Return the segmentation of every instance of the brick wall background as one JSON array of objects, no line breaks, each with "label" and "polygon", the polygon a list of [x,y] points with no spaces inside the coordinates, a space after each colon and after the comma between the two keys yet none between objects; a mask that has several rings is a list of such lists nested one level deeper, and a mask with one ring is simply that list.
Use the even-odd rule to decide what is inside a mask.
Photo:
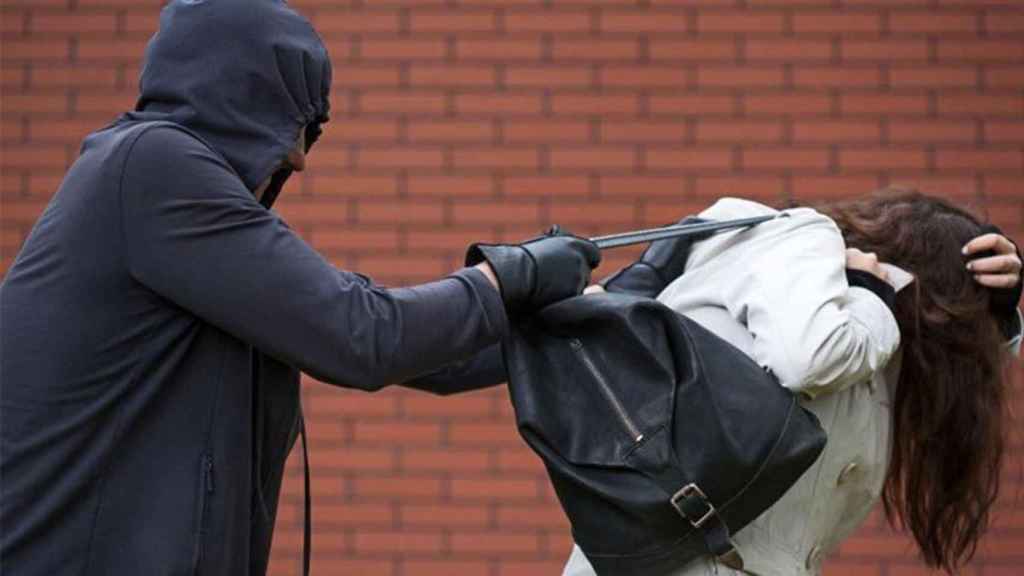
[{"label": "brick wall background", "polygon": [[[304,0],[292,2],[321,31],[335,62],[334,120],[310,159],[311,169],[290,183],[277,208],[298,232],[336,263],[392,284],[425,281],[457,268],[467,242],[521,239],[556,221],[582,235],[664,224],[730,193],[767,200],[830,198],[866,192],[889,183],[910,184],[972,204],[1024,241],[1024,0]],[[316,574],[506,576],[558,573],[571,545],[565,523],[538,462],[517,436],[503,388],[444,399],[396,389],[373,395],[342,391],[309,381],[304,391],[312,443]],[[132,106],[143,47],[157,25],[159,2],[130,0],[1,0],[2,122],[0,273],[5,269],[75,155],[82,137]],[[827,563],[827,576],[909,576],[925,573],[905,537],[888,531],[877,514]],[[968,575],[1011,576],[1024,566],[1024,512],[1017,501],[1024,450],[1016,434],[997,520]],[[297,574],[301,547],[301,466],[293,456],[276,535],[272,574]],[[610,254],[599,274],[612,271],[636,252]]]}]

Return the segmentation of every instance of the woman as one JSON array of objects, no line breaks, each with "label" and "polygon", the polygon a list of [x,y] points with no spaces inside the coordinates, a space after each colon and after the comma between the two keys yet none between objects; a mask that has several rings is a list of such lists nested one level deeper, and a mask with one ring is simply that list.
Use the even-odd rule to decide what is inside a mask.
[{"label": "woman", "polygon": [[[1007,422],[1006,337],[1013,327],[1019,335],[1019,314],[1011,315],[1020,291],[1002,289],[1020,285],[1020,259],[1011,243],[965,212],[944,201],[908,191],[887,190],[867,198],[787,211],[790,216],[744,231],[721,234],[694,244],[684,259],[686,273],[674,278],[658,299],[706,326],[776,373],[783,385],[801,393],[830,436],[828,445],[816,464],[771,508],[733,537],[743,563],[742,570],[727,568],[708,557],[679,568],[676,575],[733,574],[780,575],[817,574],[826,555],[859,526],[881,498],[890,521],[910,528],[926,565],[952,573],[971,558],[984,531],[997,493]],[[717,220],[773,213],[773,209],[745,200],[723,199],[700,215]],[[581,551],[575,548],[563,576],[594,574]],[[644,259],[662,275],[669,268],[663,255]],[[909,284],[900,281],[906,271],[914,276]]]}]

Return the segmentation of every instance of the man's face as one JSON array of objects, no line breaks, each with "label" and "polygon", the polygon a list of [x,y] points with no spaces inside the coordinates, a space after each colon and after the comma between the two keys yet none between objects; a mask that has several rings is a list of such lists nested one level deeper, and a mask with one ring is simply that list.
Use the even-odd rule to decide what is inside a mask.
[{"label": "man's face", "polygon": [[[305,140],[306,130],[304,125],[299,131],[299,135],[295,144],[281,164],[278,168],[289,168],[296,172],[300,172],[304,170],[305,166]],[[261,201],[263,196],[270,184],[274,173],[258,186],[254,192],[255,198],[257,202]],[[278,171],[275,168],[274,172]]]}]

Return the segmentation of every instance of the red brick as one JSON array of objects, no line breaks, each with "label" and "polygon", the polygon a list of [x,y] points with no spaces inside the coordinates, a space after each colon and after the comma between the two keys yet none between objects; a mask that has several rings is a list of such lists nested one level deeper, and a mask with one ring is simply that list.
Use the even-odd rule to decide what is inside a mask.
[{"label": "red brick", "polygon": [[468,560],[462,561],[437,559],[435,560],[406,560],[402,564],[406,574],[413,574],[419,576],[491,576],[491,562],[484,560]]},{"label": "red brick", "polygon": [[511,176],[504,179],[504,188],[507,195],[516,198],[532,196],[573,197],[587,196],[589,192],[589,179],[585,176]]},{"label": "red brick", "polygon": [[830,110],[832,99],[827,95],[815,93],[778,93],[776,94],[748,94],[743,100],[745,109],[748,114],[755,115],[759,114],[801,116],[825,114]]},{"label": "red brick", "polygon": [[427,113],[438,114],[442,113],[445,105],[443,94],[424,92],[398,92],[372,91],[362,95],[360,101],[360,107],[363,112],[372,113],[385,113],[404,114]]},{"label": "red brick", "polygon": [[4,170],[13,169],[23,169],[60,170],[65,168],[69,165],[68,150],[65,145],[54,145],[34,144],[26,148],[22,146],[5,147],[4,152],[0,157],[0,165]]},{"label": "red brick", "polygon": [[980,197],[981,187],[974,175],[961,172],[961,176],[934,176],[927,174],[902,174],[890,178],[888,185],[913,188],[928,194],[938,195],[955,200],[961,199],[969,205],[974,202]]},{"label": "red brick", "polygon": [[373,120],[353,119],[346,119],[340,122],[334,123],[329,127],[331,141],[344,142],[393,141],[397,139],[398,129],[397,121],[387,119]]},{"label": "red brick", "polygon": [[141,37],[128,39],[90,38],[83,38],[78,41],[76,54],[79,60],[99,60],[136,63],[142,61],[148,38]]},{"label": "red brick", "polygon": [[454,155],[454,165],[457,170],[479,168],[510,168],[535,169],[539,164],[539,157],[535,148],[517,148],[503,147],[499,148],[483,147],[468,147],[455,150]]},{"label": "red brick", "polygon": [[399,17],[397,9],[383,9],[357,10],[319,10],[312,19],[314,26],[320,34],[329,35],[333,33],[388,33],[393,34],[399,31]]},{"label": "red brick", "polygon": [[702,11],[697,13],[697,29],[700,34],[718,32],[751,33],[782,33],[784,20],[781,12],[769,11]]},{"label": "red brick", "polygon": [[539,40],[504,39],[491,38],[485,39],[468,39],[458,38],[456,42],[456,55],[459,61],[488,60],[506,61],[525,60],[539,60],[541,53],[541,44]]},{"label": "red brick", "polygon": [[357,198],[378,197],[387,197],[397,195],[397,184],[394,176],[370,176],[351,174],[346,174],[335,176],[322,175],[318,173],[310,173],[305,175],[310,179],[309,192],[315,195],[353,197]]},{"label": "red brick", "polygon": [[985,137],[986,141],[993,143],[1024,143],[1024,121],[1012,121],[998,122],[986,121],[984,127]]},{"label": "red brick", "polygon": [[1009,66],[1007,67],[986,67],[984,74],[984,81],[986,86],[999,89],[1015,89],[1019,90],[1024,88],[1024,73],[1020,66]]},{"label": "red brick", "polygon": [[823,170],[828,167],[829,159],[829,153],[827,149],[821,148],[802,148],[747,148],[743,150],[743,164],[744,168],[787,170]]},{"label": "red brick", "polygon": [[895,89],[906,88],[958,87],[965,88],[973,87],[978,84],[979,75],[977,69],[971,66],[936,66],[934,67],[893,68],[889,70],[890,85]]},{"label": "red brick", "polygon": [[687,33],[689,29],[689,18],[687,14],[678,12],[649,10],[639,11],[603,10],[600,16],[600,31],[608,33],[667,33],[675,35],[681,35]]},{"label": "red brick", "polygon": [[746,42],[744,53],[747,60],[752,62],[765,61],[782,61],[789,62],[812,61],[826,61],[831,59],[833,47],[831,41],[807,39],[792,40],[788,39],[771,39],[751,38]]},{"label": "red brick", "polygon": [[497,452],[497,467],[500,472],[521,475],[524,473],[534,476],[546,482],[545,477],[543,464],[539,457],[531,451],[527,450],[516,451],[508,450],[502,450]]},{"label": "red brick", "polygon": [[826,33],[827,34],[876,33],[880,32],[881,26],[880,14],[867,12],[853,12],[839,13],[827,11],[803,11],[794,13],[793,18],[793,29],[798,34]]},{"label": "red brick", "polygon": [[[325,445],[318,445],[321,440],[325,444],[336,444],[347,439],[342,435],[334,431],[330,421],[311,419],[310,424],[311,429],[317,429],[317,435],[310,433],[310,439],[314,441],[310,456],[311,466],[319,473],[342,470],[351,471],[380,473],[385,472],[394,472],[397,468],[397,459],[393,448],[389,447],[382,449],[365,449],[348,446],[339,448],[335,446]],[[330,432],[335,432],[335,436],[331,438]]]},{"label": "red brick", "polygon": [[152,34],[158,29],[159,19],[159,12],[151,8],[135,10],[130,9],[124,12],[121,31],[130,34]]},{"label": "red brick", "polygon": [[614,147],[604,146],[602,147],[554,147],[550,153],[550,161],[552,168],[556,170],[567,169],[601,169],[605,170],[628,169],[633,166],[636,154],[633,148],[618,146]]},{"label": "red brick", "polygon": [[488,92],[484,93],[460,94],[456,96],[456,108],[459,114],[488,114],[492,115],[511,114],[536,115],[540,113],[541,107],[541,96],[533,94],[509,94]]},{"label": "red brick", "polygon": [[100,87],[112,89],[116,86],[118,74],[116,67],[102,66],[84,66],[80,65],[72,67],[33,67],[30,76],[30,83],[31,87],[47,88]]},{"label": "red brick", "polygon": [[738,196],[748,198],[757,198],[772,199],[781,197],[784,187],[784,181],[778,177],[764,176],[760,175],[756,178],[744,177],[721,177],[701,176],[696,179],[695,194],[699,200],[708,201],[716,200],[723,196]]},{"label": "red brick", "polygon": [[510,423],[499,423],[501,424],[466,422],[452,422],[449,426],[448,434],[450,443],[459,446],[488,446],[495,447],[518,446],[521,440],[514,424]]},{"label": "red brick", "polygon": [[31,13],[26,10],[16,10],[6,9],[0,11],[0,31],[4,36],[4,38],[14,37],[26,32],[28,20],[25,18]]},{"label": "red brick", "polygon": [[697,83],[701,88],[712,87],[747,88],[766,87],[781,87],[784,83],[782,67],[778,66],[750,66],[738,65],[736,66],[700,66],[697,70]]},{"label": "red brick", "polygon": [[540,205],[535,201],[489,201],[485,202],[458,202],[453,206],[454,222],[461,224],[499,224],[507,222],[515,222],[526,223],[539,221]]},{"label": "red brick", "polygon": [[[495,242],[499,240],[496,233],[491,230],[480,230],[478,226],[466,227],[460,230],[453,230],[449,228],[442,228],[434,230],[418,229],[409,230],[404,236],[408,254],[433,254],[442,253],[448,256],[456,255],[461,258],[471,242]],[[462,261],[453,264],[448,268],[453,269],[461,267]]]},{"label": "red brick", "polygon": [[877,67],[860,67],[844,66],[842,67],[796,67],[793,72],[793,80],[796,87],[801,89],[808,88],[812,89],[829,88],[875,88],[879,86],[881,81],[881,73]]},{"label": "red brick", "polygon": [[592,74],[588,69],[581,67],[535,67],[510,66],[505,70],[504,84],[511,88],[572,88],[587,88],[591,83]]},{"label": "red brick", "polygon": [[19,40],[11,40],[4,38],[3,43],[3,51],[0,55],[5,63],[9,61],[28,61],[65,60],[70,55],[69,43],[63,40],[57,41],[48,41],[44,42],[36,39],[23,41]]},{"label": "red brick", "polygon": [[442,449],[420,448],[404,451],[401,459],[402,469],[412,471],[435,472],[482,472],[490,468],[490,456],[488,451],[480,449],[476,450],[467,449],[460,447],[446,447]]},{"label": "red brick", "polygon": [[543,528],[559,530],[564,530],[568,528],[568,521],[563,511],[558,506],[542,505],[500,505],[497,514],[497,522],[499,526],[511,528]]},{"label": "red brick", "polygon": [[357,213],[357,221],[364,223],[412,224],[440,224],[443,217],[443,210],[441,204],[417,202],[364,202],[359,203]]},{"label": "red brick", "polygon": [[940,115],[999,116],[1019,116],[1024,114],[1024,95],[1011,93],[1000,95],[985,95],[969,92],[940,94],[938,100],[938,111]]},{"label": "red brick", "polygon": [[413,445],[436,444],[440,438],[441,430],[439,423],[417,423],[407,422],[397,427],[394,422],[375,422],[356,420],[354,424],[354,437],[357,442],[363,443]]},{"label": "red brick", "polygon": [[841,149],[839,153],[839,164],[843,169],[864,170],[907,169],[923,169],[926,165],[926,154],[924,150],[904,148],[871,148],[867,149]]},{"label": "red brick", "polygon": [[360,167],[367,168],[425,168],[440,167],[442,163],[442,155],[440,150],[424,148],[390,146],[386,148],[362,148],[359,153],[357,163]]},{"label": "red brick", "polygon": [[993,62],[1020,62],[1024,57],[1024,41],[1011,39],[993,40],[969,40],[958,39],[937,43],[937,54],[939,61],[980,61],[988,63]]},{"label": "red brick", "polygon": [[494,141],[494,132],[493,123],[486,121],[465,121],[436,119],[436,120],[411,121],[407,128],[408,138],[412,143],[471,142],[489,143]]},{"label": "red brick", "polygon": [[876,61],[922,61],[928,59],[928,41],[924,39],[870,40],[855,39],[842,39],[840,47],[841,59],[846,60],[859,61],[863,60]]},{"label": "red brick", "polygon": [[[364,40],[360,47],[360,58],[364,60],[407,60],[411,61],[430,60],[438,60],[444,57],[447,49],[443,39],[405,39],[401,40],[372,38]],[[332,49],[332,53],[339,52]]]},{"label": "red brick", "polygon": [[[516,561],[512,560],[504,562],[499,566],[499,570],[496,576],[524,576],[540,574],[559,574],[563,568],[564,560],[552,559],[554,560],[535,560],[531,561],[521,560]],[[568,552],[570,548],[566,547],[562,554],[558,555],[559,558],[568,558]]]},{"label": "red brick", "polygon": [[22,64],[16,64],[14,65],[7,65],[0,69],[0,88],[1,86],[6,94],[9,89],[19,90],[27,84],[26,80],[29,75],[29,70],[27,66]]},{"label": "red brick", "polygon": [[410,21],[410,28],[413,33],[438,32],[451,33],[464,32],[494,32],[496,28],[496,17],[494,12],[489,10],[455,11],[446,9],[441,11],[412,11]]},{"label": "red brick", "polygon": [[952,33],[975,33],[977,29],[977,19],[974,13],[969,11],[955,12],[944,12],[920,10],[896,10],[889,13],[889,28],[902,34],[915,33],[945,34]]},{"label": "red brick", "polygon": [[1020,10],[1018,5],[1008,10],[991,9],[985,12],[984,21],[985,29],[991,34],[1018,34],[1024,31],[1024,15]]},{"label": "red brick", "polygon": [[371,532],[367,530],[360,530],[355,533],[355,550],[360,553],[375,552],[396,552],[400,553],[421,552],[436,552],[441,546],[441,532],[414,532],[410,531],[392,532]]},{"label": "red brick", "polygon": [[880,123],[876,121],[862,120],[799,120],[793,123],[793,140],[798,143],[848,143],[879,142],[881,135]]},{"label": "red brick", "polygon": [[[370,527],[388,527],[392,525],[394,514],[393,509],[390,505],[378,503],[367,504],[352,502],[337,504],[319,501],[315,503],[313,518],[315,525],[325,529],[329,527],[348,526],[363,529]],[[320,530],[315,530],[313,534],[318,534]]]},{"label": "red brick", "polygon": [[581,10],[509,10],[504,17],[505,30],[510,33],[535,32],[551,32],[555,33],[588,32],[591,27],[590,12]]},{"label": "red brick", "polygon": [[493,192],[493,183],[489,177],[473,177],[463,175],[459,176],[418,176],[409,180],[407,192],[411,195],[454,197],[472,197],[491,196]]},{"label": "red brick", "polygon": [[735,108],[735,100],[733,96],[717,94],[692,94],[688,95],[655,95],[650,98],[650,107],[651,113],[661,115],[665,114],[698,116],[705,115],[731,115]]},{"label": "red brick", "polygon": [[724,40],[702,39],[682,40],[666,37],[665,39],[655,38],[650,42],[649,51],[650,59],[655,62],[666,61],[692,61],[704,63],[715,61],[733,61],[739,56],[735,40]]},{"label": "red brick", "polygon": [[545,143],[584,142],[590,140],[590,123],[577,120],[553,120],[549,121],[512,121],[505,124],[503,128],[503,136],[506,141],[514,143]]},{"label": "red brick", "polygon": [[669,143],[673,142],[681,144],[685,142],[688,131],[686,122],[676,121],[622,121],[611,120],[601,123],[600,134],[602,141],[616,143],[628,142],[635,143]]},{"label": "red brick", "polygon": [[602,38],[589,38],[585,40],[580,40],[569,38],[554,38],[552,50],[553,58],[556,62],[569,61],[575,62],[584,61],[606,61],[637,60],[639,53],[639,43],[635,40],[625,40]]},{"label": "red brick", "polygon": [[856,196],[861,196],[879,188],[879,179],[875,176],[799,176],[792,179],[792,193],[794,197],[805,200],[817,199],[822,200]]},{"label": "red brick", "polygon": [[748,142],[777,142],[782,139],[783,131],[782,123],[777,120],[748,120],[744,119],[728,120],[701,120],[696,123],[696,139],[698,143],[710,142],[725,143]]},{"label": "red brick", "polygon": [[561,201],[552,205],[549,210],[549,218],[551,222],[564,226],[577,233],[582,233],[576,229],[581,226],[627,226],[636,222],[634,203],[627,201],[615,201],[603,200],[601,201],[590,201],[583,203],[577,202]]},{"label": "red brick", "polygon": [[426,417],[433,418],[464,419],[473,419],[489,415],[493,410],[493,401],[491,397],[481,394],[466,394],[450,397],[444,397],[419,393],[403,396],[402,401],[403,414],[407,417],[416,418]]},{"label": "red brick", "polygon": [[100,33],[111,35],[116,31],[117,20],[115,12],[85,12],[79,11],[71,13],[40,11],[35,11],[31,19],[30,32],[34,34],[50,34],[54,33],[74,35]]},{"label": "red brick", "polygon": [[843,115],[878,115],[883,116],[899,114],[918,116],[925,116],[928,111],[928,96],[920,94],[874,93],[876,94],[841,94],[840,99],[840,109]]},{"label": "red brick", "polygon": [[936,165],[944,170],[970,170],[979,172],[992,171],[1012,171],[1019,172],[1024,170],[1024,153],[1018,149],[998,149],[988,150],[953,148],[939,149],[936,154]]},{"label": "red brick", "polygon": [[631,95],[555,93],[552,97],[552,108],[555,114],[575,115],[584,114],[630,115],[635,114],[637,107],[637,98]]},{"label": "red brick", "polygon": [[333,64],[333,75],[335,79],[340,79],[346,88],[364,87],[381,88],[398,88],[400,79],[399,65],[379,64],[368,65],[362,64],[352,64]]},{"label": "red brick", "polygon": [[471,87],[493,88],[496,84],[497,78],[493,65],[486,65],[414,64],[410,70],[410,84],[414,87],[458,86],[462,88]]},{"label": "red brick", "polygon": [[503,533],[500,538],[495,538],[490,534],[475,532],[457,532],[452,534],[451,545],[453,552],[468,554],[521,553],[537,553],[540,549],[540,543],[536,534]]},{"label": "red brick", "polygon": [[889,141],[896,142],[933,143],[954,142],[973,142],[977,137],[977,130],[974,122],[970,121],[944,120],[900,120],[894,119],[889,122],[888,127]]},{"label": "red brick", "polygon": [[658,170],[724,169],[729,168],[732,163],[732,149],[724,147],[677,148],[658,148],[652,147],[647,150],[646,157],[646,164],[648,168]]},{"label": "red brick", "polygon": [[313,229],[310,242],[319,249],[367,250],[372,251],[394,251],[398,249],[398,239],[395,233],[385,230],[321,229]]}]

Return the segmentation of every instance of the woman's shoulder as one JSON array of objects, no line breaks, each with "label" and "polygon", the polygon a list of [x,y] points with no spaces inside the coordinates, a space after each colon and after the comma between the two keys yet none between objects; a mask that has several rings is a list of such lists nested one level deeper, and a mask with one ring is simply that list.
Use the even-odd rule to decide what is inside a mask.
[{"label": "woman's shoulder", "polygon": [[838,228],[832,220],[827,216],[810,207],[799,207],[780,209],[753,200],[736,197],[723,197],[699,214],[702,218],[717,220],[733,219],[775,214],[783,212],[789,217],[772,220],[767,228],[771,228],[775,233],[814,230],[825,233],[831,236],[841,236]]}]

